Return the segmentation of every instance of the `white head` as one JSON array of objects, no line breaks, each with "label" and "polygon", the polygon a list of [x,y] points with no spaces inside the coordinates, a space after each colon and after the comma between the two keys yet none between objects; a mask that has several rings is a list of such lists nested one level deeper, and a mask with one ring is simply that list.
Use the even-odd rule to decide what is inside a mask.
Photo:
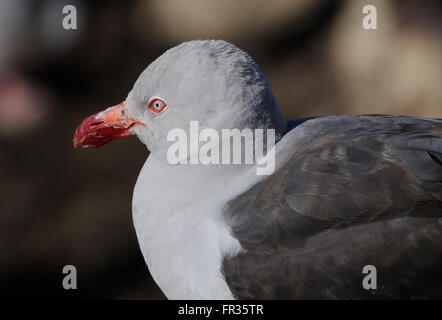
[{"label": "white head", "polygon": [[245,128],[256,129],[275,129],[277,139],[282,136],[286,129],[286,121],[282,115],[268,83],[262,72],[249,55],[230,43],[218,40],[197,40],[183,43],[167,51],[145,69],[136,82],[124,103],[86,118],[78,127],[74,137],[74,146],[79,147],[98,147],[116,138],[136,134],[151,152],[159,152],[170,145],[166,139],[169,130],[179,128],[188,131],[190,121],[197,120],[200,128],[227,129],[237,128],[241,130]]}]

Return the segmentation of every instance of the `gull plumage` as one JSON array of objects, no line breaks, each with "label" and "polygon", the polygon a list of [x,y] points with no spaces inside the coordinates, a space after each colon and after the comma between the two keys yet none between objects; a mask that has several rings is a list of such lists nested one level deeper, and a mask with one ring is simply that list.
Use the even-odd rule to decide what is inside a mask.
[{"label": "gull plumage", "polygon": [[[412,298],[442,296],[442,280],[437,274],[442,266],[442,120],[391,116],[335,116],[285,120],[267,81],[260,69],[246,53],[226,41],[205,40],[187,42],[169,50],[148,66],[139,78],[123,103],[97,115],[90,116],[81,123],[74,137],[75,147],[97,147],[117,137],[136,135],[151,152],[140,173],[134,190],[132,207],[134,223],[140,247],[152,276],[169,299],[302,298]],[[190,121],[197,121],[202,129],[274,129],[276,139],[275,152],[275,172],[268,176],[256,175],[256,164],[201,165],[171,164],[166,157],[170,142],[166,138],[170,131],[177,128],[188,131]],[[376,291],[365,290],[362,285],[362,271],[365,265],[376,265],[383,281]],[[152,99],[162,99],[161,112],[149,108]]]}]

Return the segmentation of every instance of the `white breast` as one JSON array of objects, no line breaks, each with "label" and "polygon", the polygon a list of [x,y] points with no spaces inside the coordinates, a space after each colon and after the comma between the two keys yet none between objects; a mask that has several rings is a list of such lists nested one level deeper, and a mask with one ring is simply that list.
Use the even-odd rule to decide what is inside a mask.
[{"label": "white breast", "polygon": [[145,164],[140,174],[134,191],[133,204],[133,215],[135,227],[141,250],[152,276],[165,295],[170,299],[233,299],[232,295],[221,272],[222,258],[227,255],[235,255],[242,249],[238,241],[232,237],[227,226],[221,219],[221,207],[226,201],[222,195],[226,193],[226,185],[232,181],[228,174],[223,176],[215,173],[210,184],[201,183],[202,175],[212,174],[214,166],[176,166],[164,165],[158,161],[151,155]]},{"label": "white breast", "polygon": [[[140,247],[153,278],[167,297],[171,299],[233,299],[232,295],[221,272],[222,259],[226,256],[233,256],[244,250],[239,243],[231,234],[229,228],[222,219],[222,209],[226,202],[240,194],[267,176],[256,176],[256,167],[241,165],[183,165],[173,166],[159,160],[151,153],[140,174],[135,187],[133,201],[133,216]],[[298,127],[284,136],[275,146],[276,169],[297,150],[297,141],[305,135],[302,127]]]}]

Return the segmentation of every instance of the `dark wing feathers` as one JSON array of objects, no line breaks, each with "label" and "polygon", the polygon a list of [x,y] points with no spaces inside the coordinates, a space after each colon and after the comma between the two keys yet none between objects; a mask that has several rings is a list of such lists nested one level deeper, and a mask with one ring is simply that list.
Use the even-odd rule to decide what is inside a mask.
[{"label": "dark wing feathers", "polygon": [[[305,122],[292,130],[303,130],[304,135],[296,141],[296,151],[271,175],[228,203],[225,209],[225,219],[246,252],[223,260],[223,270],[228,284],[237,298],[401,298],[442,297],[442,120],[384,116],[343,116],[319,118]],[[368,264],[376,266],[380,285],[377,290],[364,290],[362,286],[362,268]]]}]

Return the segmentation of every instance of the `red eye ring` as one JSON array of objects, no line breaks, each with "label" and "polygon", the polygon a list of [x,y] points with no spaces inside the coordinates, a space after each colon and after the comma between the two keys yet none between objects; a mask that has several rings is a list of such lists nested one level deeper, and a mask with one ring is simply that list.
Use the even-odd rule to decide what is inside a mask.
[{"label": "red eye ring", "polygon": [[148,107],[150,110],[151,111],[157,114],[159,114],[164,111],[167,106],[167,105],[162,99],[158,98],[154,98],[149,101]]}]

